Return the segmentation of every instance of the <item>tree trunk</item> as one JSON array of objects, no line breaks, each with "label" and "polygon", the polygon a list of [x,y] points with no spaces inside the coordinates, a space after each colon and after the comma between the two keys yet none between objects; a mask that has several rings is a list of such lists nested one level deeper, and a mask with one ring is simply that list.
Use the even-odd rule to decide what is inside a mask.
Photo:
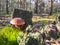
[{"label": "tree trunk", "polygon": [[8,2],[8,0],[6,0],[6,13],[9,14]]},{"label": "tree trunk", "polygon": [[50,15],[52,15],[53,9],[53,0],[51,0],[51,6]]},{"label": "tree trunk", "polygon": [[35,12],[37,15],[38,11],[38,0],[35,2]]}]

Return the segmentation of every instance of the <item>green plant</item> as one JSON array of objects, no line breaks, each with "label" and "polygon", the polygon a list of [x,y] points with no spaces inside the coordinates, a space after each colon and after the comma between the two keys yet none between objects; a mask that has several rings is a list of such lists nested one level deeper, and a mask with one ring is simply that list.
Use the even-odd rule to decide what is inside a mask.
[{"label": "green plant", "polygon": [[20,31],[19,30],[12,27],[6,27],[1,30],[0,31],[0,45],[18,45],[17,40],[17,36],[18,36]]}]

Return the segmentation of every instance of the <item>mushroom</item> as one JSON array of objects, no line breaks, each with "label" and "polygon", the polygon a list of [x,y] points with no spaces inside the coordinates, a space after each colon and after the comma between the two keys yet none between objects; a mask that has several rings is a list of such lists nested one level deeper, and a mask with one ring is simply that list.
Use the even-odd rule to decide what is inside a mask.
[{"label": "mushroom", "polygon": [[21,18],[15,18],[11,20],[10,23],[11,24],[15,26],[17,28],[22,28],[25,23],[25,21]]}]

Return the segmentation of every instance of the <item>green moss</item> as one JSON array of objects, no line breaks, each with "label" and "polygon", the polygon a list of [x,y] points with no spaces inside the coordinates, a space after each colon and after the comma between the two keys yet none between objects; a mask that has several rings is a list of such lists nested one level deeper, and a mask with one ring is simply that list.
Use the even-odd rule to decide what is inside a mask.
[{"label": "green moss", "polygon": [[2,29],[1,28],[0,35],[0,45],[18,45],[17,40],[17,36],[18,36],[20,31],[19,30],[12,27],[6,27]]}]

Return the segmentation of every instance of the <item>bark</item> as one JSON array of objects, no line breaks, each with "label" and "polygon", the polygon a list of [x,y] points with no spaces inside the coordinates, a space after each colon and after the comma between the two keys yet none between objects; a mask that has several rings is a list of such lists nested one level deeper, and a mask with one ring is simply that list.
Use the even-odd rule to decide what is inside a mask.
[{"label": "bark", "polygon": [[9,14],[9,9],[8,4],[8,0],[6,0],[6,13]]},{"label": "bark", "polygon": [[53,9],[53,0],[51,0],[51,6],[50,15],[52,15]]}]

